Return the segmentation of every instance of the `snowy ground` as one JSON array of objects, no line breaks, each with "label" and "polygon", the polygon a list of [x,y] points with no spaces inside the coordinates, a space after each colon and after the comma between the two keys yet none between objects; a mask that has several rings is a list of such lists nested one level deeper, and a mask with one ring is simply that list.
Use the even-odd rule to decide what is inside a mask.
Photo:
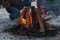
[{"label": "snowy ground", "polygon": [[[6,13],[8,12],[4,9],[6,8],[2,8],[1,10],[0,8],[0,40],[60,40],[60,32],[58,32],[58,34],[56,36],[52,37],[47,37],[35,38],[30,38],[26,36],[20,36],[12,35],[11,33],[7,32],[3,32],[3,30],[7,28],[11,28],[10,24],[11,25],[12,25],[16,23],[16,21],[11,21],[9,18],[9,13]],[[59,20],[60,16],[58,16],[58,17],[50,20],[49,22],[52,24],[56,25],[60,25],[60,18]],[[58,21],[57,22],[57,20],[58,20]]]},{"label": "snowy ground", "polygon": [[[51,14],[50,14],[46,16],[45,19],[47,18],[52,18],[50,20],[47,21],[49,23],[53,25],[60,26],[60,15],[56,16],[57,15],[50,11],[49,13]],[[47,12],[48,13],[48,12]],[[51,12],[51,13],[50,13]]]}]

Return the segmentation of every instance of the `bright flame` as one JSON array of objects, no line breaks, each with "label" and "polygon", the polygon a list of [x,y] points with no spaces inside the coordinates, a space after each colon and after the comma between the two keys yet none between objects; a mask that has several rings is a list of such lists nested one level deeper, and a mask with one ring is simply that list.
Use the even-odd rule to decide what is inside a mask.
[{"label": "bright flame", "polygon": [[[26,24],[27,19],[26,19],[22,17],[21,16],[19,22],[20,20],[20,25],[21,23],[24,27]],[[27,16],[28,19],[28,23],[30,27],[32,24],[32,18],[31,14],[28,14],[28,18]]]},{"label": "bright flame", "polygon": [[[19,22],[20,20],[20,25],[21,23],[24,27],[26,24],[27,19],[23,18],[21,15]],[[27,18],[28,18],[28,23],[31,28],[32,25],[32,17],[30,13],[29,13]],[[38,15],[36,15],[36,24],[38,21]]]},{"label": "bright flame", "polygon": [[22,20],[21,18],[22,24],[26,24],[26,19],[22,18]]}]

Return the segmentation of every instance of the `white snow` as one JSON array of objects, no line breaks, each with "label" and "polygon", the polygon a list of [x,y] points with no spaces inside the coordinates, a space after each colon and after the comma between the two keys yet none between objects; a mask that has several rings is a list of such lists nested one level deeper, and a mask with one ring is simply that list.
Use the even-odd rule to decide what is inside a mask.
[{"label": "white snow", "polygon": [[51,18],[51,19],[47,21],[49,23],[56,26],[60,26],[60,15],[56,16],[52,11],[49,11],[49,14],[47,11],[47,14],[45,18],[46,19]]},{"label": "white snow", "polygon": [[49,23],[53,25],[60,26],[60,15],[55,18],[48,20]]},{"label": "white snow", "polygon": [[10,33],[6,33],[2,32],[4,33],[0,33],[0,40],[18,40],[18,38],[14,37],[15,36],[8,34]]},{"label": "white snow", "polygon": [[5,29],[10,28],[12,27],[9,25],[13,25],[15,22],[16,21],[11,21],[9,18],[9,12],[8,14],[5,8],[1,8],[0,11],[0,40],[18,40],[18,38],[14,37],[16,36],[10,35],[7,31],[6,33],[2,31]]},{"label": "white snow", "polygon": [[1,8],[0,11],[0,30],[2,30],[6,28],[10,28],[11,26],[9,25],[12,25],[16,23],[17,21],[18,20],[11,21],[9,17],[9,13],[7,12],[5,8]]}]

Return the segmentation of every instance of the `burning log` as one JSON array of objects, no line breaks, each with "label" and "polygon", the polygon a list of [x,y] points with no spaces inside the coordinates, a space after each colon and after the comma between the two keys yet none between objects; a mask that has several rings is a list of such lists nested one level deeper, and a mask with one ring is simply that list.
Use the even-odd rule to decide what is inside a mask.
[{"label": "burning log", "polygon": [[40,9],[36,9],[37,14],[38,12],[38,16],[39,20],[38,18],[40,27],[40,32],[45,32],[45,29],[43,20],[41,16],[41,12],[38,10]]},{"label": "burning log", "polygon": [[29,21],[28,23],[29,19],[29,9],[30,9],[29,7],[26,13],[26,27],[29,28]]},{"label": "burning log", "polygon": [[24,7],[21,15],[20,14],[19,20],[19,24],[21,24],[22,26],[22,23],[24,27],[25,26],[26,20],[25,19],[25,15],[27,10],[26,6],[25,9]]}]

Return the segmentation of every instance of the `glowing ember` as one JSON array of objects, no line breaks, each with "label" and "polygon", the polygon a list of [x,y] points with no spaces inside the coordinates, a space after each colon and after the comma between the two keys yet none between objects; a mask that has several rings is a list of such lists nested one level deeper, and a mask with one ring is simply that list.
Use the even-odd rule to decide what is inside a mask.
[{"label": "glowing ember", "polygon": [[24,24],[26,24],[26,19],[22,18],[21,22],[22,20],[22,24],[26,25]]}]

